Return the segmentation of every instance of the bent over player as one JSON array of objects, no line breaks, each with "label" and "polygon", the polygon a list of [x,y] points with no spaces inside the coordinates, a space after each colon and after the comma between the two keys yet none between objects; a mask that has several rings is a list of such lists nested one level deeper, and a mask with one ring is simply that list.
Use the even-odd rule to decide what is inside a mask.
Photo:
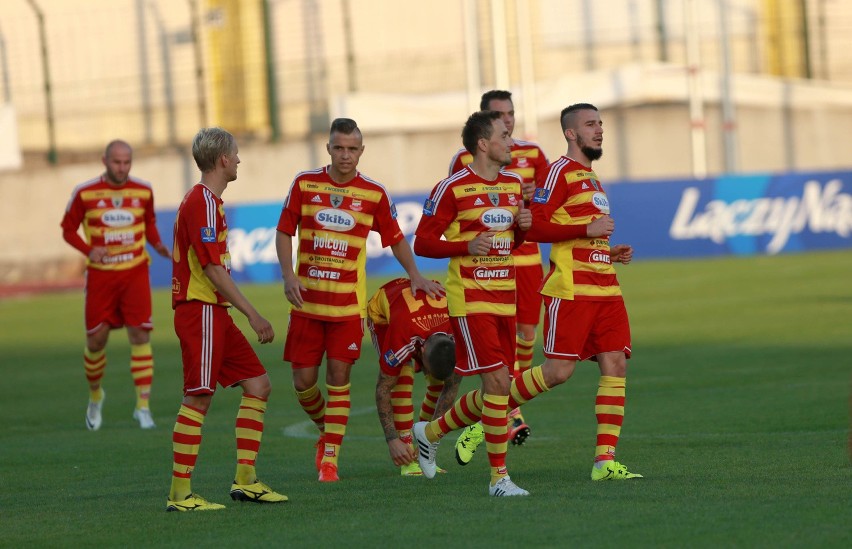
[{"label": "bent over player", "polygon": [[193,156],[201,172],[201,181],[187,193],[177,212],[174,233],[172,296],[175,331],[181,343],[184,379],[184,396],[173,431],[173,471],[166,511],[222,510],[223,505],[210,502],[192,492],[190,483],[202,440],[202,426],[218,384],[224,387],[240,387],[243,392],[236,420],[237,467],[230,493],[231,499],[260,503],[282,503],[289,499],[257,479],[255,465],[264,426],[264,417],[271,388],[269,377],[250,344],[229,315],[231,305],[245,315],[262,345],[274,340],[273,328],[240,291],[230,275],[230,257],[227,240],[228,232],[222,195],[229,183],[237,179],[238,147],[232,135],[221,128],[204,128],[197,133],[192,144]]},{"label": "bent over player", "polygon": [[[64,239],[87,257],[85,304],[86,345],[84,349],[84,363],[90,394],[86,415],[86,425],[89,430],[98,430],[101,426],[105,393],[101,385],[106,366],[105,350],[111,330],[126,326],[131,352],[130,367],[137,398],[133,416],[143,429],[155,428],[149,406],[154,364],[149,332],[153,329],[149,268],[150,258],[145,248],[146,241],[163,257],[169,257],[169,250],[162,242],[155,223],[154,199],[151,184],[129,176],[132,162],[132,149],[125,141],[115,140],[107,145],[102,160],[106,170],[101,176],[81,184],[74,189],[61,224]],[[77,232],[82,223],[86,241]]]},{"label": "bent over player", "polygon": [[411,433],[414,412],[412,394],[415,372],[423,371],[428,388],[419,410],[419,420],[427,421],[446,412],[455,398],[461,378],[454,374],[455,362],[455,345],[451,333],[446,297],[433,298],[421,292],[415,295],[408,279],[398,278],[383,285],[367,304],[367,323],[379,360],[380,369],[376,387],[376,405],[392,461],[401,467],[401,476],[418,476],[422,474],[417,458]]}]

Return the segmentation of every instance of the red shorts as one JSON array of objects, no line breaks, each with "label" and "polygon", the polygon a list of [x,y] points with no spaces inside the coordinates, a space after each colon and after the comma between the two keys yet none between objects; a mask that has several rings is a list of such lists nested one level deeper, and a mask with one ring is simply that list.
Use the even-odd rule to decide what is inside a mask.
[{"label": "red shorts", "polygon": [[144,264],[131,269],[120,271],[106,271],[88,268],[86,275],[85,300],[85,321],[87,334],[92,334],[106,324],[111,329],[127,326],[152,330],[152,314],[151,295],[148,266]]},{"label": "red shorts", "polygon": [[328,359],[338,360],[352,364],[360,357],[361,348],[364,332],[363,319],[346,320],[335,322],[316,319],[301,315],[291,314],[284,349],[283,360],[290,362],[293,369],[320,366],[324,353]]},{"label": "red shorts", "polygon": [[542,297],[539,291],[544,275],[543,267],[539,264],[535,265],[516,267],[516,281],[517,323],[521,324],[538,325],[541,319]]},{"label": "red shorts", "polygon": [[584,360],[605,352],[624,352],[628,359],[631,354],[630,327],[623,299],[604,301],[587,301],[565,300],[544,295],[545,310],[543,351],[546,358],[572,360]]},{"label": "red shorts", "polygon": [[473,315],[464,317],[450,317],[456,343],[456,372],[462,375],[474,375],[497,370],[501,368],[510,367],[514,364],[516,348],[516,321],[514,317],[509,317],[489,315]]},{"label": "red shorts", "polygon": [[210,395],[215,392],[217,383],[224,387],[233,386],[242,381],[265,375],[266,371],[247,339],[233,321],[226,307],[193,300],[176,306],[174,313],[174,326],[181,345],[184,377],[184,395]]},{"label": "red shorts", "polygon": [[401,369],[404,364],[413,362],[415,374],[422,370],[422,366],[415,356],[416,352],[411,352],[409,358],[403,363],[398,363],[394,366],[389,365],[387,360],[383,358],[384,351],[382,350],[386,341],[387,333],[389,329],[389,325],[385,324],[376,324],[368,319],[367,325],[370,333],[372,342],[378,358],[380,369],[385,375],[398,377]]}]

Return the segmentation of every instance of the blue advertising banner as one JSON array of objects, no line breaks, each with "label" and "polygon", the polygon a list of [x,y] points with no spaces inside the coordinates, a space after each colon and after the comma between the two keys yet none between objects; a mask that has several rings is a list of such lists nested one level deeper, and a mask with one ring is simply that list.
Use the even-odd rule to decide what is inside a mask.
[{"label": "blue advertising banner", "polygon": [[[616,226],[611,242],[633,245],[636,259],[765,254],[852,247],[852,172],[821,172],[772,175],[730,176],[704,180],[616,183],[605,185]],[[275,247],[276,226],[281,207],[280,203],[251,204],[226,207],[233,277],[239,282],[269,283],[281,280]],[[367,242],[367,273],[373,275],[400,275],[404,272],[388,248],[382,248],[378,236],[372,233]],[[423,202],[428,197],[426,192],[394,197],[400,227],[410,242],[421,215]],[[171,262],[155,255],[152,262],[152,285],[164,287],[171,285]],[[157,210],[157,224],[164,241],[171,242],[176,210]],[[419,268],[425,272],[443,271],[448,261],[417,258]],[[546,262],[548,246],[543,246],[542,252]]]}]

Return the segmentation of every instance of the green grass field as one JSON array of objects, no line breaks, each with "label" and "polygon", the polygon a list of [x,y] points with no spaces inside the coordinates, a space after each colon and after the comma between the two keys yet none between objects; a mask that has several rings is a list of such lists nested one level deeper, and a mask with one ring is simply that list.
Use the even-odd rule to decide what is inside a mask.
[{"label": "green grass field", "polygon": [[[128,364],[129,348],[123,331],[114,332],[109,348],[103,428],[89,433],[83,424],[87,393],[82,364],[82,291],[0,301],[3,427],[0,431],[0,526],[0,547],[231,546],[469,547],[485,546],[852,547],[852,472],[848,448],[852,341],[852,251],[797,255],[673,262],[639,262],[619,269],[632,325],[634,357],[630,362],[626,417],[618,457],[646,478],[623,483],[594,483],[589,480],[595,429],[593,406],[597,375],[595,365],[583,362],[570,382],[524,407],[533,434],[524,447],[510,447],[508,463],[513,480],[531,492],[531,498],[488,498],[488,469],[484,449],[464,468],[454,463],[452,434],[439,450],[439,461],[449,472],[433,480],[401,477],[389,459],[374,407],[375,354],[368,344],[353,373],[352,414],[341,458],[341,483],[319,485],[313,465],[315,434],[292,394],[289,366],[280,360],[287,315],[282,288],[274,285],[243,288],[278,330],[275,343],[257,348],[270,372],[273,387],[258,468],[262,479],[291,498],[286,505],[234,504],[227,498],[235,462],[233,426],[239,395],[234,389],[218,392],[204,427],[204,441],[193,481],[194,490],[229,507],[220,513],[164,513],[171,469],[171,430],[181,397],[180,353],[172,328],[169,294],[155,291],[155,381],[151,407],[159,428],[142,432],[131,417],[134,399]],[[423,380],[418,378],[414,395],[422,395]]]}]

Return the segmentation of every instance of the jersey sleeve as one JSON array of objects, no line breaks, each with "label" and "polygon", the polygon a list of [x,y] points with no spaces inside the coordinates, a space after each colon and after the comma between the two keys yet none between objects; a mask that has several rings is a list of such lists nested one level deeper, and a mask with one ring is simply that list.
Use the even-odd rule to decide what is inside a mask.
[{"label": "jersey sleeve", "polygon": [[438,202],[434,201],[435,191],[434,189],[424,204],[422,217],[415,232],[414,250],[417,255],[434,258],[443,258],[464,255],[468,254],[468,242],[449,242],[442,239],[443,233],[456,216],[457,210],[455,202],[452,198],[452,193],[445,191]]},{"label": "jersey sleeve", "polygon": [[381,237],[381,242],[383,247],[391,246],[402,240],[404,236],[396,219],[396,212],[395,205],[391,202],[388,194],[383,192],[373,217],[373,221],[372,230],[378,232]]},{"label": "jersey sleeve", "polygon": [[302,191],[297,177],[292,183],[281,212],[277,226],[277,231],[287,234],[295,237],[301,218]]},{"label": "jersey sleeve", "polygon": [[74,193],[68,204],[65,213],[61,222],[61,226],[63,231],[63,237],[66,242],[86,256],[91,252],[92,248],[80,235],[78,230],[85,215],[85,208],[79,193]]},{"label": "jersey sleeve", "polygon": [[156,225],[156,217],[154,203],[154,197],[152,192],[146,206],[144,214],[146,239],[151,246],[156,246],[162,242],[159,232]]},{"label": "jersey sleeve", "polygon": [[530,203],[530,207],[532,215],[532,224],[525,236],[527,240],[544,243],[561,241],[586,237],[587,224],[561,224],[552,222],[553,215],[557,208],[564,204],[567,197],[567,191],[565,185],[555,185],[547,187],[537,187]]},{"label": "jersey sleeve", "polygon": [[190,201],[185,209],[181,214],[190,246],[194,251],[200,265],[202,269],[209,264],[222,265],[218,241],[219,237],[217,224],[216,213],[211,213],[209,208],[202,200],[201,195],[196,195],[196,199]]}]

